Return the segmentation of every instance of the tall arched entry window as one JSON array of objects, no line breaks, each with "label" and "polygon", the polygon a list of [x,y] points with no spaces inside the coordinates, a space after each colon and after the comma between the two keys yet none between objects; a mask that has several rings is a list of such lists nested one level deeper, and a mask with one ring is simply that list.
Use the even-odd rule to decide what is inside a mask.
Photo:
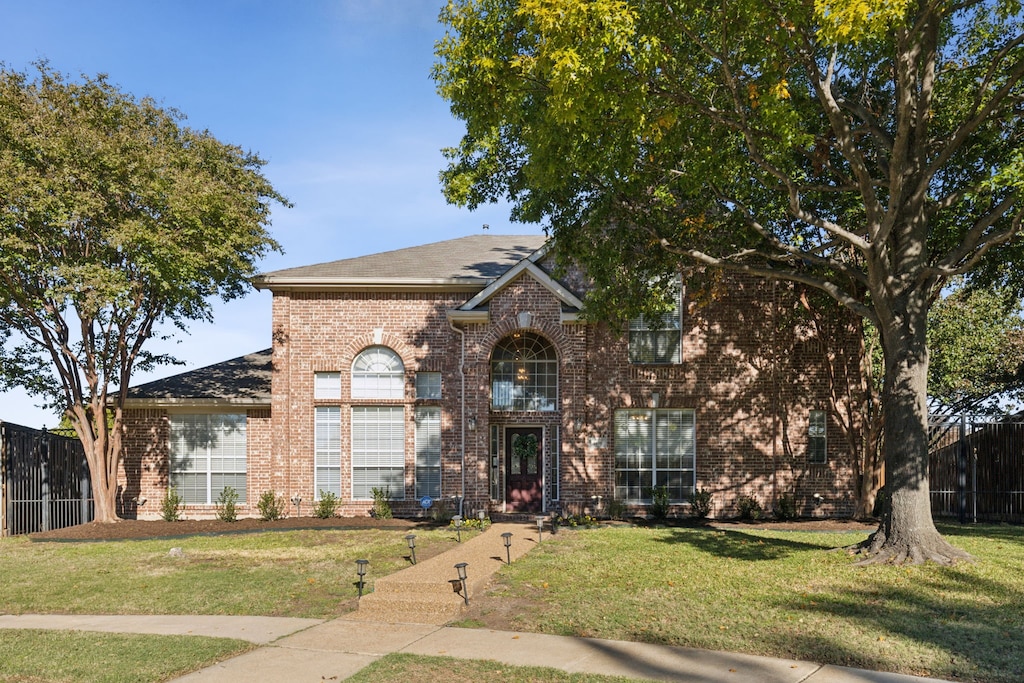
[{"label": "tall arched entry window", "polygon": [[491,360],[491,406],[493,410],[543,411],[555,411],[557,406],[558,362],[554,347],[544,338],[532,332],[520,331],[505,338],[494,348]]}]

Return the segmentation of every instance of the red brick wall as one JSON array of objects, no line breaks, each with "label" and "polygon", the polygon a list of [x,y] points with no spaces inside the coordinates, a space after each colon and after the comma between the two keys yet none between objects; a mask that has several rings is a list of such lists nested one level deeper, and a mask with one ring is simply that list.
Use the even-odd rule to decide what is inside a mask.
[{"label": "red brick wall", "polygon": [[[545,427],[546,504],[573,512],[594,511],[597,496],[610,501],[614,483],[613,417],[615,409],[650,405],[652,390],[661,393],[660,407],[693,409],[696,417],[697,486],[712,490],[715,516],[734,516],[737,495],[753,495],[769,511],[778,494],[793,493],[803,514],[844,515],[852,513],[859,428],[860,388],[858,368],[859,328],[847,315],[816,315],[792,286],[741,278],[727,279],[712,298],[685,302],[682,363],[670,366],[629,364],[626,340],[613,334],[608,327],[561,322],[560,300],[526,272],[488,300],[489,323],[464,325],[466,417],[465,479],[468,514],[482,507],[501,510],[501,500],[489,500],[489,426],[526,424]],[[249,414],[249,513],[262,491],[273,490],[283,497],[302,496],[304,515],[313,501],[313,448],[314,410],[317,405],[341,406],[342,514],[368,514],[370,501],[351,501],[351,406],[356,405],[401,405],[406,412],[406,500],[392,503],[397,515],[420,514],[414,495],[414,435],[415,371],[442,372],[442,495],[448,499],[462,488],[461,337],[448,323],[445,312],[464,303],[474,293],[348,292],[279,292],[274,294],[272,323],[274,364],[272,410]],[[490,406],[490,356],[495,345],[520,328],[520,312],[532,314],[528,328],[554,345],[559,361],[558,410],[551,412],[491,411]],[[142,463],[141,494],[150,499],[144,512],[157,511],[166,476],[166,422],[155,411],[133,411],[128,463]],[[407,373],[405,398],[387,401],[351,400],[351,365],[358,352],[380,342],[400,355]],[[818,466],[807,463],[807,419],[812,409],[828,410],[828,462]],[[342,400],[314,401],[314,372],[341,372]]]}]

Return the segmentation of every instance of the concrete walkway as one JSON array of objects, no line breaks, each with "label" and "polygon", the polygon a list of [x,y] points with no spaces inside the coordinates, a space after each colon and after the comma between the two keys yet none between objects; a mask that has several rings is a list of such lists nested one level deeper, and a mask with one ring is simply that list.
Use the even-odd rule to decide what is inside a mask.
[{"label": "concrete walkway", "polygon": [[374,582],[375,592],[365,595],[357,612],[330,621],[273,617],[0,615],[0,628],[42,628],[210,636],[243,639],[263,646],[176,680],[180,681],[225,683],[246,680],[320,683],[324,680],[343,680],[387,654],[402,653],[497,661],[511,665],[546,666],[570,672],[617,675],[649,680],[695,683],[718,681],[772,683],[907,683],[932,679],[821,665],[801,661],[619,641],[441,626],[462,611],[463,595],[455,592],[455,562],[467,562],[469,599],[480,593],[506,557],[501,533],[512,533],[512,561],[538,545],[536,526],[496,523],[487,531],[438,556]]}]

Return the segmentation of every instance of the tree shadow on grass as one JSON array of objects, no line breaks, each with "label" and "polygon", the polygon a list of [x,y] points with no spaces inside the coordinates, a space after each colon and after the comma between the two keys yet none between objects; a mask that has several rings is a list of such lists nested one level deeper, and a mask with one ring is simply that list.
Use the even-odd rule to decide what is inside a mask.
[{"label": "tree shadow on grass", "polygon": [[1010,542],[1024,545],[1024,527],[1019,525],[1001,524],[967,524],[963,525],[945,521],[936,521],[936,527],[944,536],[955,537],[982,538],[989,540],[996,540]]},{"label": "tree shadow on grass", "polygon": [[837,594],[796,595],[779,606],[783,609],[801,613],[826,615],[831,619],[840,619],[855,632],[871,634],[871,641],[853,645],[840,633],[797,633],[780,624],[774,629],[765,629],[764,639],[802,659],[831,662],[867,669],[880,669],[899,652],[900,640],[911,641],[938,653],[920,661],[900,660],[904,671],[948,678],[1005,682],[1024,680],[1024,594],[1016,587],[997,580],[980,576],[967,568],[949,567],[934,568],[925,575],[907,576],[904,585],[893,585],[893,573],[907,570],[888,566],[884,578],[864,577],[860,586]]},{"label": "tree shadow on grass", "polygon": [[837,547],[826,543],[815,543],[791,539],[760,535],[744,531],[705,529],[677,529],[667,536],[658,539],[658,542],[672,544],[687,544],[699,551],[721,557],[754,562],[778,560],[794,554],[815,550],[828,550]]}]

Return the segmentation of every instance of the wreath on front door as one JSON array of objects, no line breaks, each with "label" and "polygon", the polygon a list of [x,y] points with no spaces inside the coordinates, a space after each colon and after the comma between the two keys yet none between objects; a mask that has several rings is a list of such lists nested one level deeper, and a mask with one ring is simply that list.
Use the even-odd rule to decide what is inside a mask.
[{"label": "wreath on front door", "polygon": [[538,449],[538,441],[536,435],[532,434],[526,434],[524,435],[519,435],[515,441],[513,447],[514,455],[519,458],[527,458],[532,456],[536,456]]}]

